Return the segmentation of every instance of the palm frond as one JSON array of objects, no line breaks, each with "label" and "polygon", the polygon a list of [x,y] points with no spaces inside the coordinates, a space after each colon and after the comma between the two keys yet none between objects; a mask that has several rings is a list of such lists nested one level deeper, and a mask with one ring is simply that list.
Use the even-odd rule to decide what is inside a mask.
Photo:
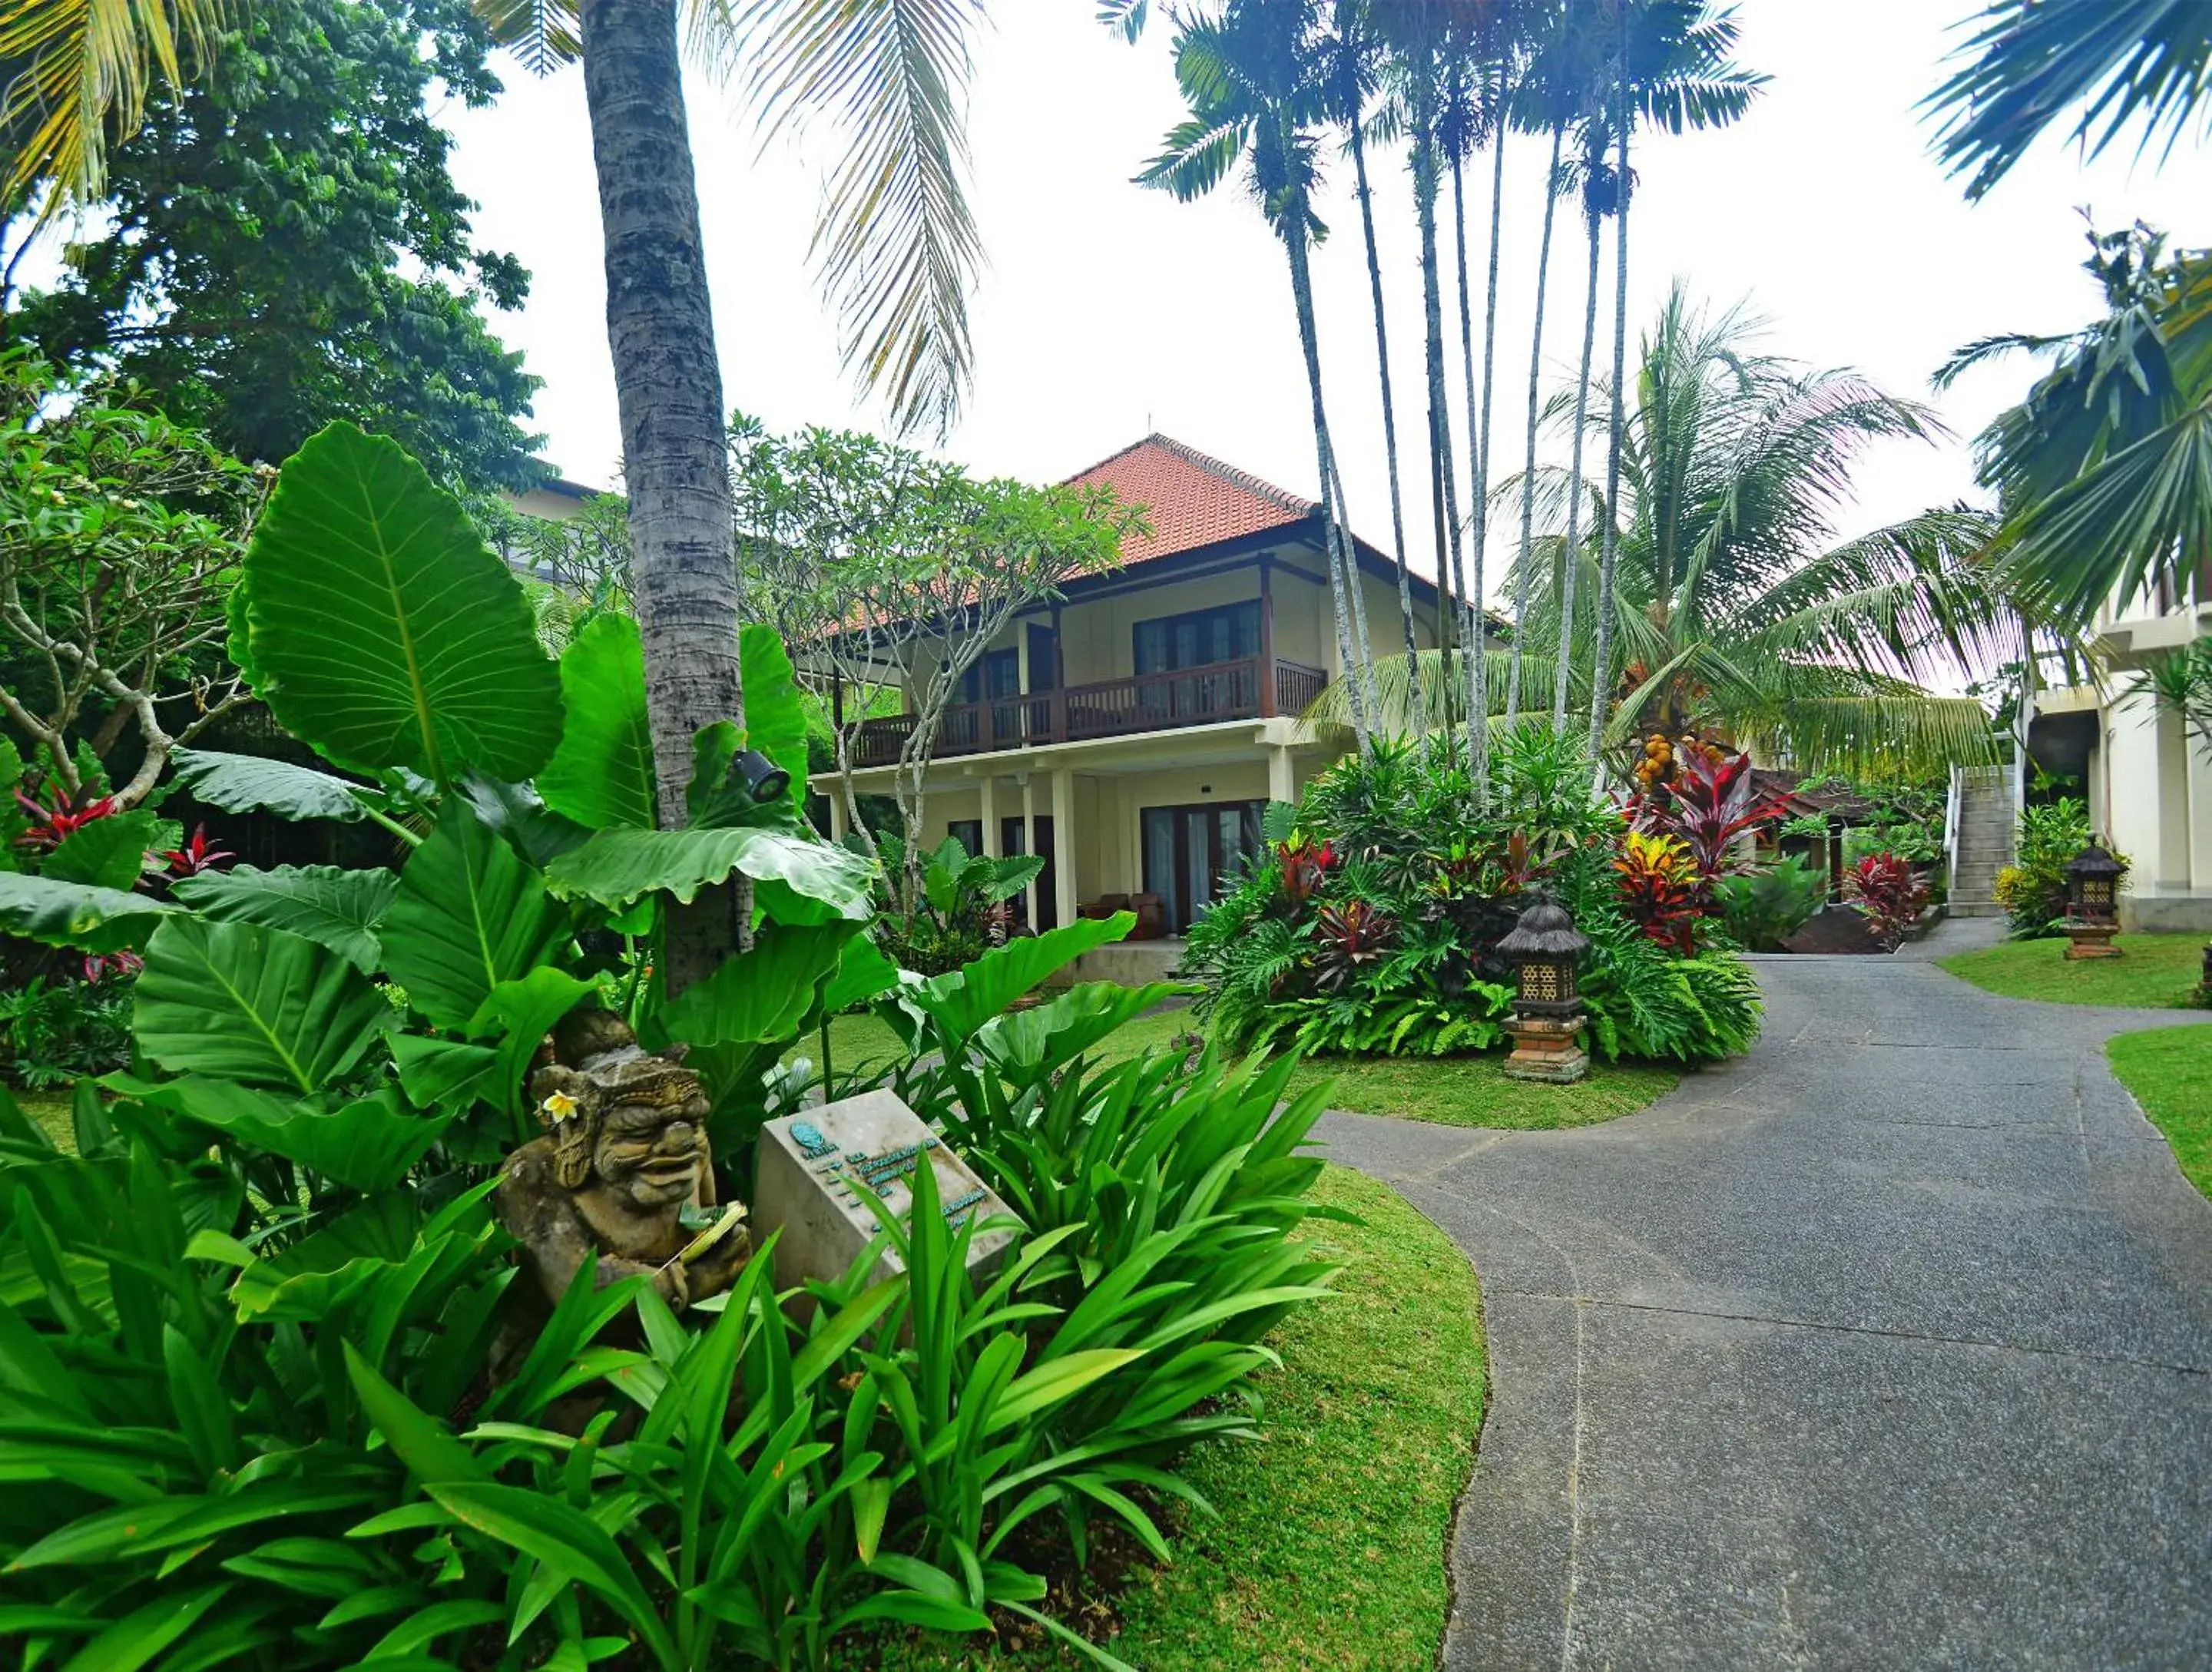
[{"label": "palm frond", "polygon": [[91,202],[104,192],[106,148],[110,140],[127,138],[143,122],[147,95],[157,79],[178,87],[209,63],[218,33],[229,18],[229,0],[0,0],[0,63],[13,76],[0,91],[0,132],[8,135],[11,155],[0,201],[24,201],[43,183],[53,185],[43,211],[51,216],[64,201]]},{"label": "palm frond", "polygon": [[[1446,733],[1464,724],[1468,695],[1465,662],[1455,650],[1448,672],[1442,652],[1431,649],[1419,652],[1418,665],[1427,730]],[[1376,659],[1373,667],[1376,706],[1370,722],[1379,735],[1407,735],[1413,732],[1412,684],[1407,657],[1402,654]],[[1348,727],[1351,722],[1349,692],[1340,678],[1328,684],[1299,718],[1315,726]],[[1493,646],[1486,651],[1486,694],[1493,718],[1503,714],[1510,652]]]},{"label": "palm frond", "polygon": [[580,58],[580,28],[576,0],[473,0],[474,9],[496,42],[508,49],[530,73],[541,78]]},{"label": "palm frond", "polygon": [[1987,764],[1997,759],[1996,742],[1986,711],[1975,700],[1907,690],[1795,697],[1782,704],[1771,717],[1738,733],[1759,758],[1781,762],[1808,773],[1844,773],[1860,779],[1914,778],[1940,774],[1954,764]]},{"label": "palm frond", "polygon": [[972,379],[972,346],[965,303],[982,261],[981,244],[967,198],[968,155],[963,125],[971,65],[967,34],[982,17],[978,0],[702,0],[693,13],[693,46],[709,64],[742,77],[770,136],[825,114],[844,135],[847,149],[830,173],[812,245],[823,282],[839,311],[845,360],[866,387],[883,391],[901,432],[948,430]]},{"label": "palm frond", "polygon": [[1126,41],[1133,45],[1140,38],[1148,21],[1149,0],[1099,0],[1097,20],[1103,26],[1121,34]]},{"label": "palm frond", "polygon": [[2076,108],[2081,112],[2068,137],[2094,157],[2131,126],[2141,123],[2140,153],[2163,136],[2168,150],[2197,116],[2212,77],[2212,10],[2196,0],[1992,0],[1977,32],[1955,55],[1966,60],[1923,105],[1947,119],[1936,145],[1942,160],[1954,173],[1972,170],[1966,194],[1978,199],[2010,170],[2039,137]]}]

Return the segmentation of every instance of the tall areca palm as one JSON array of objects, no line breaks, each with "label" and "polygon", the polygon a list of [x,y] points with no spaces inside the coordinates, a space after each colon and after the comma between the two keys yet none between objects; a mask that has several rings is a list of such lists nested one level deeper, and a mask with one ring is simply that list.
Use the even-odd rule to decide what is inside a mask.
[{"label": "tall areca palm", "polygon": [[[2017,627],[1988,556],[1995,519],[1966,509],[1937,510],[1850,540],[1835,541],[1835,516],[1849,497],[1850,465],[1869,445],[1888,438],[1930,439],[1941,432],[1929,412],[1846,372],[1813,372],[1757,352],[1754,323],[1735,310],[1707,319],[1677,289],[1644,342],[1623,430],[1621,492],[1601,511],[1619,521],[1613,661],[1587,671],[1611,710],[1604,740],[1615,747],[1645,733],[1707,729],[1809,770],[1915,771],[1950,760],[1988,759],[1992,745],[1985,714],[1972,699],[1931,696],[1918,684],[2011,643]],[[1556,539],[1538,543],[1528,629],[1533,644],[1590,643],[1595,593],[1583,591],[1574,622],[1553,568],[1586,566],[1589,556]],[[1548,514],[1563,520],[1567,491],[1562,472],[1547,471],[1538,493]],[[1564,416],[1573,402],[1563,393],[1553,408]]]},{"label": "tall areca palm", "polygon": [[[473,0],[494,33],[541,72],[581,59],[605,236],[608,326],[623,442],[636,607],[644,643],[653,739],[662,817],[681,822],[695,732],[716,720],[743,717],[724,410],[681,76],[684,38],[709,66],[741,80],[775,123],[827,112],[848,135],[816,234],[823,278],[843,317],[848,361],[868,384],[885,386],[902,425],[946,423],[967,380],[969,356],[963,299],[980,254],[963,192],[960,110],[975,0]],[[50,201],[97,201],[103,135],[136,122],[155,76],[175,78],[209,59],[234,0],[0,0],[0,63],[18,67],[0,102],[11,191],[51,185]],[[670,977],[679,984],[726,944],[726,929],[695,915],[672,939]]]},{"label": "tall areca palm", "polygon": [[[1611,167],[1616,252],[1611,408],[1606,502],[1609,506],[1618,491],[1626,398],[1629,215],[1634,188],[1629,142],[1639,119],[1679,133],[1686,127],[1711,128],[1735,121],[1766,80],[1738,69],[1729,60],[1738,34],[1732,9],[1714,14],[1702,0],[1617,0],[1609,122],[1617,151]],[[1609,516],[1602,525],[1595,666],[1609,664],[1618,523]],[[1593,757],[1598,754],[1605,712],[1602,690],[1592,693],[1589,743]]]},{"label": "tall areca palm", "polygon": [[[1369,0],[1336,0],[1330,44],[1329,94],[1333,119],[1345,128],[1354,171],[1375,320],[1382,409],[1395,565],[1404,641],[1410,666],[1418,660],[1418,641],[1407,555],[1399,453],[1389,358],[1386,307],[1366,155],[1368,110],[1379,45],[1370,24]],[[1410,693],[1415,730],[1425,727],[1425,707],[1417,672]]]},{"label": "tall areca palm", "polygon": [[[1589,245],[1589,287],[1580,376],[1587,386],[1594,356],[1603,221],[1614,219],[1619,246],[1613,387],[1617,394],[1608,428],[1617,426],[1626,352],[1626,209],[1632,181],[1627,169],[1627,131],[1639,115],[1680,131],[1719,125],[1739,118],[1765,79],[1737,69],[1728,58],[1738,33],[1731,8],[1716,13],[1706,0],[1613,0],[1609,11],[1592,10],[1565,45],[1572,87],[1585,100],[1578,122],[1583,144],[1578,165]],[[1573,459],[1569,484],[1569,550],[1574,552],[1582,495],[1583,417],[1578,412],[1573,431]],[[1572,642],[1559,646],[1554,687],[1554,729],[1565,730]],[[1579,562],[1562,570],[1570,618]],[[1598,632],[1604,636],[1612,614],[1609,597],[1598,599]],[[1599,581],[1603,593],[1609,565],[1601,560]],[[1616,476],[1617,462],[1608,462],[1608,477]],[[1617,443],[1608,459],[1618,461]]]},{"label": "tall areca palm", "polygon": [[[1442,132],[1451,172],[1457,289],[1468,429],[1470,586],[1467,704],[1470,748],[1479,804],[1486,799],[1487,690],[1486,560],[1496,342],[1502,247],[1505,117],[1516,70],[1517,35],[1523,24],[1519,9],[1493,3],[1464,22],[1453,36],[1450,89]],[[1483,344],[1478,401],[1464,205],[1465,165],[1486,143],[1492,152],[1491,204]]]},{"label": "tall areca palm", "polygon": [[1175,45],[1176,80],[1192,113],[1167,135],[1162,153],[1139,173],[1138,179],[1187,202],[1206,194],[1242,169],[1248,190],[1285,249],[1311,404],[1335,624],[1356,739],[1364,752],[1370,741],[1368,711],[1373,678],[1363,623],[1356,644],[1353,618],[1362,611],[1356,553],[1346,526],[1322,375],[1310,264],[1310,246],[1327,231],[1311,206],[1319,176],[1318,131],[1328,112],[1325,56],[1315,0],[1231,0],[1216,14],[1181,17]]}]

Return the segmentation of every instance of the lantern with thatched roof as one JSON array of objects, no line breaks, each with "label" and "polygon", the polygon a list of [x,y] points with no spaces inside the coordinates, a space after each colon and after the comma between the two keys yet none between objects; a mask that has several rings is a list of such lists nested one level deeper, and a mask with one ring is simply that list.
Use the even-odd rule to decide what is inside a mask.
[{"label": "lantern with thatched roof", "polygon": [[1538,891],[1522,912],[1515,928],[1498,943],[1497,951],[1516,966],[1516,991],[1506,1031],[1516,1042],[1504,1069],[1510,1077],[1561,1083],[1580,1080],[1587,1071],[1589,1059],[1580,1045],[1583,1012],[1577,977],[1578,958],[1592,943],[1575,927],[1568,912],[1547,894]]}]

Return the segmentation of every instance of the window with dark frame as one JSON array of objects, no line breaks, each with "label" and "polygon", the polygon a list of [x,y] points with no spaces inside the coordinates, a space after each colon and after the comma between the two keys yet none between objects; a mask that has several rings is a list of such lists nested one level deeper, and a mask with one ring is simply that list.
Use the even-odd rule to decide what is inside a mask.
[{"label": "window with dark frame", "polygon": [[1261,605],[1254,599],[1139,622],[1133,625],[1133,669],[1138,675],[1164,673],[1252,659],[1260,654]]}]

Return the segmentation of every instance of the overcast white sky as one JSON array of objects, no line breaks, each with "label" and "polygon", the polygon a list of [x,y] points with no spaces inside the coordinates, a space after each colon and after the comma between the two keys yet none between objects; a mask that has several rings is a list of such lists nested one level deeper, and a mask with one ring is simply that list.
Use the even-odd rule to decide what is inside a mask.
[{"label": "overcast white sky", "polygon": [[[1646,143],[1632,229],[1632,327],[1648,317],[1675,277],[1717,302],[1747,298],[1771,322],[1769,349],[1814,365],[1858,368],[1895,392],[1929,398],[1928,376],[1956,345],[1996,329],[2069,330],[2095,311],[2076,204],[2109,228],[2140,216],[2190,245],[2212,244],[2212,157],[2185,145],[2160,167],[2122,147],[2093,167],[2049,143],[1981,205],[1970,207],[1928,155],[1929,127],[1914,112],[1976,0],[1743,0],[1741,61],[1773,77],[1751,116],[1730,131]],[[973,400],[945,450],[980,471],[1045,480],[1064,477],[1155,428],[1309,496],[1317,486],[1313,441],[1283,259],[1253,207],[1235,191],[1188,206],[1129,183],[1179,112],[1162,27],[1133,50],[1096,25],[1091,0],[998,0],[978,49],[971,120],[976,211],[991,262],[970,303],[978,364]],[[495,324],[546,382],[535,407],[549,458],[574,480],[615,486],[620,444],[604,324],[601,249],[580,78],[574,70],[538,82],[515,66],[494,109],[451,113],[458,180],[482,204],[477,225],[488,246],[514,251],[534,275],[528,307]],[[805,259],[828,137],[760,153],[732,94],[696,80],[690,98],[726,398],[773,426],[877,424],[880,410],[854,396]],[[1322,350],[1352,522],[1387,550],[1389,522],[1369,293],[1347,164],[1334,169],[1323,215],[1337,232],[1316,258]],[[1847,531],[1974,495],[1967,439],[2027,386],[2021,362],[1976,374],[1936,402],[1957,439],[1943,447],[1887,446],[1863,465]],[[1509,151],[1498,395],[1501,438],[1519,451],[1544,162],[1533,140]],[[1417,238],[1402,160],[1375,162],[1401,439],[1422,426]],[[1547,386],[1571,370],[1585,295],[1579,220],[1564,213],[1553,263],[1546,356]],[[1408,538],[1416,568],[1429,568],[1425,478],[1408,476]],[[1471,234],[1487,224],[1480,195],[1470,205]]]}]

